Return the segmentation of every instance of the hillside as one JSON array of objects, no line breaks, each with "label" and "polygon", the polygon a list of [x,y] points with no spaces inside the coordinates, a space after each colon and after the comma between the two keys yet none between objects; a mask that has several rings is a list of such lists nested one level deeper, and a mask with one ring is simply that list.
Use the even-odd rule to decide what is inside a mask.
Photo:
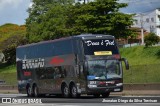
[{"label": "hillside", "polygon": [[121,47],[120,52],[122,56],[123,57],[127,58],[130,64],[130,66],[138,65],[142,65],[155,64],[160,64],[160,59],[159,61],[160,57],[160,46],[158,46],[146,48],[143,46],[135,46],[137,47],[126,48],[122,48]]},{"label": "hillside", "polygon": [[0,64],[0,82],[1,80],[6,81],[4,82],[8,85],[17,85],[17,76],[16,69],[16,65],[9,65],[9,66],[4,64]]},{"label": "hillside", "polygon": [[135,47],[127,48],[122,48],[121,47],[120,52],[122,56],[123,57],[127,58],[129,62],[130,66],[130,67],[129,71],[124,70],[124,82],[127,83],[160,83],[160,76],[159,78],[160,72],[160,46],[153,47],[147,48],[142,47],[144,46],[139,46]]}]

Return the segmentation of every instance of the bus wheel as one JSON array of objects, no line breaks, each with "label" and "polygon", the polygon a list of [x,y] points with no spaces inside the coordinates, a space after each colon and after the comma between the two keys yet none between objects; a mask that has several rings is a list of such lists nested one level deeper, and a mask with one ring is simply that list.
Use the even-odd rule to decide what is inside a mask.
[{"label": "bus wheel", "polygon": [[80,94],[78,94],[77,89],[75,85],[72,85],[71,90],[71,96],[75,98],[80,96]]},{"label": "bus wheel", "polygon": [[33,95],[34,97],[38,97],[39,95],[37,86],[35,85],[33,88]]},{"label": "bus wheel", "polygon": [[64,85],[62,89],[63,98],[64,97],[69,97],[70,93],[69,94],[69,89],[67,85]]},{"label": "bus wheel", "polygon": [[100,94],[94,94],[92,95],[96,98],[99,98],[100,96]]},{"label": "bus wheel", "polygon": [[109,97],[110,93],[111,92],[106,92],[108,93],[104,93],[103,92],[102,97],[105,98]]},{"label": "bus wheel", "polygon": [[32,91],[31,86],[28,86],[26,90],[27,90],[27,95],[28,97],[32,97],[33,95],[32,96]]}]

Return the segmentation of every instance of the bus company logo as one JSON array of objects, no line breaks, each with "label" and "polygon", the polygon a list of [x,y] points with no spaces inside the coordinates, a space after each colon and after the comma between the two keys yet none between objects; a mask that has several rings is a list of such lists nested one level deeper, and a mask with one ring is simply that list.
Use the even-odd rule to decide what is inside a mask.
[{"label": "bus company logo", "polygon": [[22,69],[27,69],[37,68],[41,67],[39,68],[44,67],[44,59],[38,58],[40,59],[30,60],[23,60],[22,63]]},{"label": "bus company logo", "polygon": [[99,42],[100,41],[95,42],[90,40],[84,42],[88,45],[86,46],[94,46],[105,45],[106,46],[111,45],[115,45],[114,39],[113,41],[109,40],[102,40]]},{"label": "bus company logo", "polygon": [[52,58],[50,62],[50,64],[54,64],[58,65],[64,62],[64,59],[61,58],[57,56],[53,58]]},{"label": "bus company logo", "polygon": [[2,98],[2,103],[11,103],[11,98]]},{"label": "bus company logo", "polygon": [[41,99],[37,99],[27,98],[28,99],[24,98],[20,99],[22,98],[2,98],[2,104],[28,104],[26,103],[31,104],[41,104],[42,102],[42,100]]}]

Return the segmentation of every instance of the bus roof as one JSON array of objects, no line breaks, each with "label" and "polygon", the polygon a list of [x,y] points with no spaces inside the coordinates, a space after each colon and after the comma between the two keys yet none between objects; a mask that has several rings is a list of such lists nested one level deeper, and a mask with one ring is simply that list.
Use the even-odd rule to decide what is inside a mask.
[{"label": "bus roof", "polygon": [[46,44],[47,43],[61,41],[73,38],[76,38],[89,39],[89,38],[92,39],[96,37],[94,36],[99,37],[106,37],[113,38],[115,37],[111,35],[97,34],[80,34],[82,35],[78,35],[66,37],[61,38],[52,40],[44,41],[39,42],[35,43],[28,44],[19,46],[16,48],[21,48],[31,46],[42,44]]},{"label": "bus roof", "polygon": [[98,34],[80,34],[82,35],[72,36],[75,37],[79,37],[83,39],[94,39],[95,37],[100,38],[105,37],[114,39],[114,36],[110,35]]}]

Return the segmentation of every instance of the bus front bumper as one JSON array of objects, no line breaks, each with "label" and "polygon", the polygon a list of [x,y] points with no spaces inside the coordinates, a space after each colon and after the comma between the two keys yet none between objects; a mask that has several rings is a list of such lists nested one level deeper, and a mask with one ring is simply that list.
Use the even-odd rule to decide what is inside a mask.
[{"label": "bus front bumper", "polygon": [[122,92],[123,90],[123,86],[114,86],[110,87],[88,87],[87,90],[88,94],[94,94],[99,93],[97,94],[101,93],[112,92]]}]

